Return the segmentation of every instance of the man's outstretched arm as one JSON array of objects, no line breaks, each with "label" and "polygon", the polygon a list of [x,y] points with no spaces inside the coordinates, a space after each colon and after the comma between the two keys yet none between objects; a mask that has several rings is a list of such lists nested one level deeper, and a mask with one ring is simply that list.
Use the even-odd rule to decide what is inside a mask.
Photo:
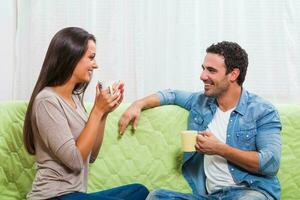
[{"label": "man's outstretched arm", "polygon": [[152,94],[136,101],[131,104],[122,115],[120,118],[119,123],[119,133],[122,134],[124,133],[127,126],[132,122],[133,124],[133,128],[135,129],[137,128],[140,115],[141,111],[146,109],[155,107],[160,106],[160,99],[158,95],[156,94]]}]

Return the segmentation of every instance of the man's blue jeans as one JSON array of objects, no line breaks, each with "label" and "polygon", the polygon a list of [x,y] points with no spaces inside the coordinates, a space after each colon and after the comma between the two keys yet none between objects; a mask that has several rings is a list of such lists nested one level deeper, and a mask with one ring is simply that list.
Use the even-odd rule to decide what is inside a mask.
[{"label": "man's blue jeans", "polygon": [[244,187],[226,187],[224,188],[216,191],[208,195],[202,196],[196,196],[192,194],[187,194],[161,189],[155,190],[149,194],[146,200],[199,200],[268,200],[268,198],[262,193],[261,192]]},{"label": "man's blue jeans", "polygon": [[147,196],[149,193],[148,189],[143,185],[139,184],[129,184],[131,185],[126,185],[106,190],[92,193],[89,193],[75,192],[60,196],[59,197],[51,198],[51,200],[145,200]]}]

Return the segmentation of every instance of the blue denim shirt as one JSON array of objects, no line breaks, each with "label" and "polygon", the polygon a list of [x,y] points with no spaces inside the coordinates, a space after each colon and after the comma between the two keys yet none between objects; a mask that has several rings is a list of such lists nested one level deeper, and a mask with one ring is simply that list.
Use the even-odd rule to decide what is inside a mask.
[{"label": "blue denim shirt", "polygon": [[[279,181],[276,175],[279,169],[281,156],[281,136],[280,138],[281,124],[278,112],[272,104],[254,94],[250,93],[243,88],[239,103],[231,114],[228,122],[226,144],[239,149],[247,151],[257,151],[259,156],[259,173],[255,175],[228,161],[228,168],[236,184],[245,184],[251,188],[261,191],[269,197],[276,199],[280,199],[280,194],[281,190]],[[176,90],[165,90],[157,93],[160,98],[160,105],[174,104],[184,108],[189,111],[188,130],[206,130],[216,111],[217,107],[217,103],[215,98],[205,96],[202,92],[194,93]],[[205,183],[206,177],[205,177],[203,161],[204,155],[198,152],[184,153],[182,169],[182,173],[192,189],[195,195],[203,194],[207,194]]]}]

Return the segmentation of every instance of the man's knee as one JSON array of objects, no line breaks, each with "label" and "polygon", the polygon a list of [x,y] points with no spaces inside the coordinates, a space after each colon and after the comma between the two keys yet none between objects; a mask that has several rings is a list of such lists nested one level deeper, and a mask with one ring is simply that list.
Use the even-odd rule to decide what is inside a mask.
[{"label": "man's knee", "polygon": [[147,200],[154,200],[166,198],[168,197],[166,194],[166,190],[160,189],[156,189],[149,193],[146,199]]}]

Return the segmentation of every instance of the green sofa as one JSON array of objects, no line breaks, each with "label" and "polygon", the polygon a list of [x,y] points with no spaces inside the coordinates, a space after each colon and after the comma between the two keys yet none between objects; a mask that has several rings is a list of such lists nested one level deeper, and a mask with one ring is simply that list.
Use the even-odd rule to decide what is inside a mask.
[{"label": "green sofa", "polygon": [[[164,188],[184,192],[189,192],[191,191],[181,174],[181,165],[182,155],[180,147],[180,131],[186,129],[188,112],[181,108],[176,106],[164,106],[144,111],[140,119],[138,128],[134,133],[130,126],[122,137],[118,136],[117,122],[121,114],[129,104],[122,104],[118,109],[109,115],[106,126],[104,142],[98,158],[95,163],[90,166],[88,190],[91,192],[125,184],[137,182],[145,184],[151,190],[158,188]],[[35,174],[34,157],[28,155],[25,150],[22,141],[22,126],[27,104],[24,102],[0,102],[0,199],[8,200],[13,199],[25,199],[26,193],[30,190],[32,181]],[[282,199],[291,200],[300,200],[300,105],[278,105],[278,107],[283,125],[282,136],[282,140],[283,146],[281,167],[279,172],[279,176],[282,187]]]}]

